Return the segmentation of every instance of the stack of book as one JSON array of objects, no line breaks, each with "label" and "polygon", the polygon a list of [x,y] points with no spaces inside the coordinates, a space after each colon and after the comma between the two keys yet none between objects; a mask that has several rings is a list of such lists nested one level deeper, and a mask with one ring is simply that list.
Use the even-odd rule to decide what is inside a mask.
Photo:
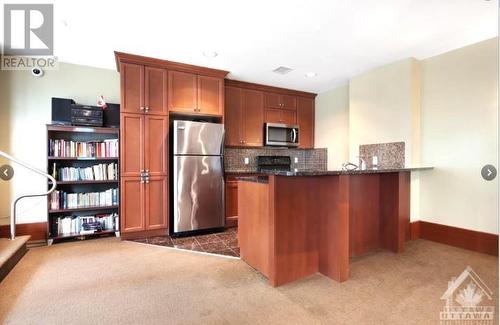
[{"label": "stack of book", "polygon": [[67,209],[91,207],[98,206],[112,206],[118,204],[118,188],[114,188],[101,192],[79,193],[69,193],[62,191],[57,190],[51,193],[50,200],[50,209],[53,210]]},{"label": "stack of book", "polygon": [[60,181],[90,181],[94,180],[98,181],[107,180],[118,180],[118,163],[100,164],[87,167],[66,167],[58,168],[54,162],[52,176]]},{"label": "stack of book", "polygon": [[100,141],[89,141],[85,142],[60,139],[49,139],[49,156],[58,157],[92,158],[97,158],[118,157],[118,139],[111,139]]},{"label": "stack of book", "polygon": [[93,216],[75,216],[57,217],[57,235],[60,236],[62,235],[79,234],[83,235],[97,233],[100,231],[111,231],[113,230],[118,231],[119,227],[119,221],[117,212],[112,214],[101,214]]}]

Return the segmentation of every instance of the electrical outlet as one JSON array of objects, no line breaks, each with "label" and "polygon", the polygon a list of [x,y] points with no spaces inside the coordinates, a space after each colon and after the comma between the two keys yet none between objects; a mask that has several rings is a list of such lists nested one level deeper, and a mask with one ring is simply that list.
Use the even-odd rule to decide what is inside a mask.
[{"label": "electrical outlet", "polygon": [[294,163],[298,163],[298,157],[294,157]]},{"label": "electrical outlet", "polygon": [[246,157],[244,159],[244,164],[247,165],[249,164],[249,159],[250,158]]}]

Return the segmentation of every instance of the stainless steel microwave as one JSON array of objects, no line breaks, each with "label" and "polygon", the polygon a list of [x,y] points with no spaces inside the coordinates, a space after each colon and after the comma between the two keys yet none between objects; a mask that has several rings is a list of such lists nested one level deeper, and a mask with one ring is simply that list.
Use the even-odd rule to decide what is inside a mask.
[{"label": "stainless steel microwave", "polygon": [[296,147],[299,145],[299,128],[297,125],[293,125],[273,123],[265,123],[265,145],[268,146]]}]

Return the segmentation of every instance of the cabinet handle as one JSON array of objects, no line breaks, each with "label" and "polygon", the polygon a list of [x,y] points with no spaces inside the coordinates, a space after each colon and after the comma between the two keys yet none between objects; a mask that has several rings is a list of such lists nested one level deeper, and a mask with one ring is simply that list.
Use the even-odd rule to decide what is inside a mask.
[{"label": "cabinet handle", "polygon": [[142,111],[146,108],[142,106],[140,108],[141,112]]},{"label": "cabinet handle", "polygon": [[149,107],[145,107],[144,109],[146,113],[147,112],[149,111]]}]

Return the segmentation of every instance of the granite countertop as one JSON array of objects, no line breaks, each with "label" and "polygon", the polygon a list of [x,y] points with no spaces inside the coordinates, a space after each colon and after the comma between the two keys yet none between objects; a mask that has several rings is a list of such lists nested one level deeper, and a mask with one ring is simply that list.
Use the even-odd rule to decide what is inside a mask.
[{"label": "granite countertop", "polygon": [[293,171],[263,171],[259,172],[239,171],[227,171],[226,174],[227,175],[241,176],[241,178],[252,176],[267,176],[271,175],[278,176],[317,176],[340,175],[349,175],[366,174],[389,173],[412,171],[417,171],[430,170],[435,167],[409,167],[407,168],[391,168],[377,169],[355,170],[348,171],[340,170],[316,170],[292,172]]}]

